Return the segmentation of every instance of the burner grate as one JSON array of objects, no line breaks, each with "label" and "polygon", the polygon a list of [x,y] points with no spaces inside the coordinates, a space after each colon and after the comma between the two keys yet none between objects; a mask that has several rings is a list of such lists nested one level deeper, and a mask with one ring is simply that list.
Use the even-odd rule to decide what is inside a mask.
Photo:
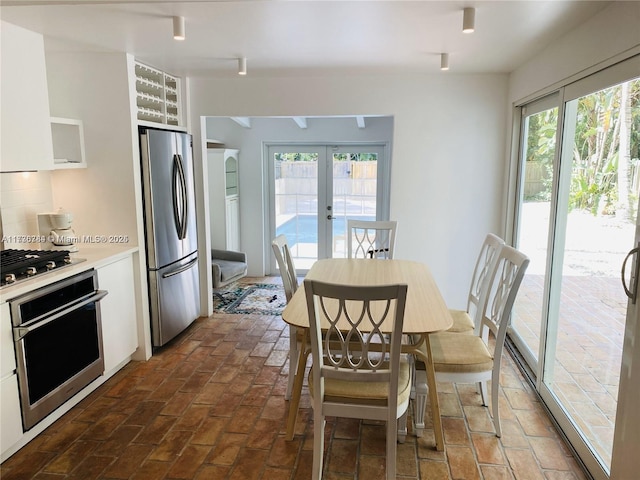
[{"label": "burner grate", "polygon": [[0,267],[2,275],[2,284],[7,283],[12,283],[6,278],[13,275],[17,278],[31,276],[51,270],[68,264],[70,260],[69,256],[70,252],[66,250],[38,250],[16,249],[7,249],[0,252]]}]

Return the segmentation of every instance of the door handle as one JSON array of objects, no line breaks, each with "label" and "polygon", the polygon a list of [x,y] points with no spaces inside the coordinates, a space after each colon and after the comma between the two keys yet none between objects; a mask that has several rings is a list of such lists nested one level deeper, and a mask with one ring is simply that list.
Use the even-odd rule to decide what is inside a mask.
[{"label": "door handle", "polygon": [[326,220],[333,220],[334,217],[333,216],[329,214],[326,218],[328,219]]},{"label": "door handle", "polygon": [[185,176],[183,160],[182,156],[179,154],[177,155],[179,162],[179,172],[180,184],[182,195],[182,216],[180,226],[180,239],[186,238],[188,216],[189,206],[187,192],[186,178]]},{"label": "door handle", "polygon": [[[172,175],[172,203],[173,207],[174,223],[178,239],[182,239],[181,235],[182,233],[182,221],[180,213],[180,209],[184,206],[178,202],[178,189],[176,184],[180,179],[180,174],[179,172],[180,168],[178,155],[174,154],[173,158]],[[180,190],[182,191],[181,185]]]},{"label": "door handle", "polygon": [[[637,299],[637,288],[638,276],[640,272],[639,254],[640,250],[640,241],[638,246],[630,251],[625,258],[622,265],[621,276],[622,284],[626,294],[631,300],[634,305]],[[635,255],[630,279],[631,283],[628,287],[625,279],[626,275],[626,267],[629,259]]]}]

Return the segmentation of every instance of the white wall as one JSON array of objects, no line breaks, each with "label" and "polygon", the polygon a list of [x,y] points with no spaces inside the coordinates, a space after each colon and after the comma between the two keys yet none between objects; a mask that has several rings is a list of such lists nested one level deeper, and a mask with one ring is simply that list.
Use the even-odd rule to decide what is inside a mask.
[{"label": "white wall", "polygon": [[[449,305],[463,307],[471,271],[480,244],[488,230],[500,234],[503,177],[505,173],[504,147],[506,140],[507,75],[456,75],[449,72],[432,75],[347,76],[261,78],[252,76],[232,79],[190,78],[191,122],[195,144],[201,137],[200,116],[291,116],[386,115],[394,118],[391,182],[391,217],[398,220],[402,233],[397,240],[397,256],[429,264]],[[251,258],[264,265],[267,241],[263,221],[265,179],[262,170],[262,159],[242,157],[241,184],[242,245]],[[194,147],[196,159],[201,161],[201,152]]]},{"label": "white wall", "polygon": [[77,235],[128,235],[131,245],[138,245],[138,228],[135,207],[135,181],[132,145],[138,139],[132,135],[133,124],[130,110],[126,108],[130,99],[126,54],[95,54],[47,52],[47,73],[50,96],[50,111],[52,116],[83,119],[87,169],[56,171],[52,173],[54,206],[61,206],[74,214],[74,230]]}]

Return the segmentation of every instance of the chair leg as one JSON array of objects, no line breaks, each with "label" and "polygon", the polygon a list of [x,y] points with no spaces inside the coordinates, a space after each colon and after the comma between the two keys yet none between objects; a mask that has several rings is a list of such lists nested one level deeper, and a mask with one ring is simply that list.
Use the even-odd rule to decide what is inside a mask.
[{"label": "chair leg", "polygon": [[312,480],[321,480],[323,471],[324,443],[325,420],[321,413],[321,407],[319,404],[314,410],[314,440],[313,461]]},{"label": "chair leg", "polygon": [[427,401],[428,388],[427,387],[426,371],[424,369],[416,368],[415,373],[415,391],[416,391],[414,403],[414,419],[415,433],[417,437],[422,437],[423,431],[425,427],[425,412]]},{"label": "chair leg", "polygon": [[397,441],[400,443],[405,443],[407,432],[407,414],[408,410],[398,419],[397,424],[398,428],[397,429]]},{"label": "chair leg", "polygon": [[488,396],[487,385],[485,381],[482,381],[477,384],[480,395],[481,393],[482,405],[485,406],[489,406],[488,401],[489,397]]},{"label": "chair leg", "polygon": [[297,369],[297,364],[299,356],[298,347],[296,327],[290,326],[289,329],[290,340],[289,357],[289,369],[288,382],[286,391],[285,396],[285,401],[290,399],[292,390],[294,385],[295,373]]},{"label": "chair leg", "polygon": [[397,421],[387,421],[386,457],[386,480],[396,480],[396,467],[397,437],[396,432],[397,426]]},{"label": "chair leg", "polygon": [[499,401],[498,396],[499,388],[499,384],[498,377],[499,379],[499,374],[496,376],[494,372],[494,377],[492,377],[491,384],[491,397],[492,407],[493,421],[497,438],[498,437],[501,437],[501,428],[499,414]]},{"label": "chair leg", "polygon": [[416,397],[416,360],[414,356],[408,356],[408,361],[410,365],[411,375],[410,400],[411,398],[412,402]]}]

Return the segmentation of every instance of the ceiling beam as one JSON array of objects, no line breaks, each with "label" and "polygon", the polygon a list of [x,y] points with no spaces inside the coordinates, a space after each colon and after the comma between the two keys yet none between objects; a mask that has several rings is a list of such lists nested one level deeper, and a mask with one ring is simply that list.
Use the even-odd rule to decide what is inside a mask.
[{"label": "ceiling beam", "polygon": [[365,128],[365,121],[364,116],[356,116],[356,120],[358,128],[363,129]]},{"label": "ceiling beam", "polygon": [[251,128],[251,121],[249,117],[231,117],[232,120],[240,125],[245,128]]},{"label": "ceiling beam", "polygon": [[297,124],[299,128],[304,129],[308,128],[307,127],[307,121],[305,117],[292,117],[293,121]]}]

